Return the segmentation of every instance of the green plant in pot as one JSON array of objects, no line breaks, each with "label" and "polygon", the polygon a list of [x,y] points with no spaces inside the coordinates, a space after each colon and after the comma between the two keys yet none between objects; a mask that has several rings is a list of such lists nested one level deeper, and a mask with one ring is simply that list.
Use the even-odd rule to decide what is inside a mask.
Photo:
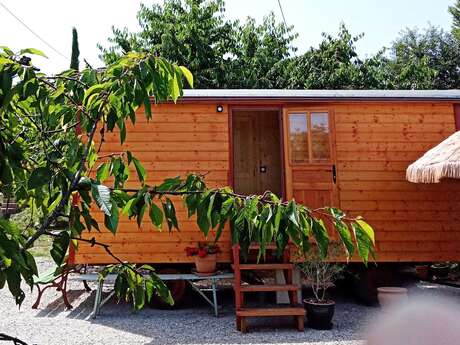
[{"label": "green plant in pot", "polygon": [[323,330],[332,328],[332,321],[335,310],[335,301],[329,298],[327,293],[329,288],[333,287],[335,282],[343,276],[345,266],[341,264],[337,264],[323,259],[316,253],[312,253],[305,262],[299,263],[298,267],[303,276],[304,282],[306,285],[311,287],[313,293],[312,297],[303,300],[304,306],[307,312],[307,323],[310,328]]}]

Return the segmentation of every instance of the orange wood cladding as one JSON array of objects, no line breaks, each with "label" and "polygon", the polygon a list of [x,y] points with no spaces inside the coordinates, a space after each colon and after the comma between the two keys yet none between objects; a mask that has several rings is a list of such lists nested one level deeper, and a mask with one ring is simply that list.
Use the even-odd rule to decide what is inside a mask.
[{"label": "orange wood cladding", "polygon": [[[456,130],[453,103],[405,102],[336,102],[298,105],[302,108],[316,107],[331,113],[337,180],[334,200],[338,206],[351,215],[362,215],[376,230],[377,261],[383,262],[460,260],[460,181],[446,180],[439,184],[411,184],[404,179],[407,166]],[[153,106],[153,118],[149,123],[145,120],[143,112],[139,109],[137,125],[127,125],[127,140],[123,147],[119,145],[117,134],[108,134],[103,149],[105,153],[129,150],[143,161],[148,173],[147,183],[154,184],[167,177],[185,174],[189,172],[208,173],[207,178],[209,186],[227,185],[231,165],[229,124],[229,105],[222,101],[224,112],[216,113],[216,103],[198,101],[193,103],[164,104]],[[118,235],[114,236],[104,229],[87,235],[110,245],[113,252],[124,260],[141,263],[172,263],[193,262],[185,254],[184,248],[204,239],[193,218],[189,220],[181,200],[176,201],[180,232],[169,233],[165,227],[160,233],[145,219],[139,230],[136,222],[121,218]],[[311,191],[318,190],[329,181],[329,171],[321,175],[310,169],[284,169],[286,195],[305,198]],[[75,263],[101,264],[113,262],[101,249],[80,243],[75,256]],[[227,228],[220,240],[219,262],[231,262],[230,234]],[[103,229],[103,217],[99,213],[96,217]],[[280,104],[285,114],[292,106]],[[284,147],[285,161],[290,148]],[[131,181],[130,187],[137,186]]]}]

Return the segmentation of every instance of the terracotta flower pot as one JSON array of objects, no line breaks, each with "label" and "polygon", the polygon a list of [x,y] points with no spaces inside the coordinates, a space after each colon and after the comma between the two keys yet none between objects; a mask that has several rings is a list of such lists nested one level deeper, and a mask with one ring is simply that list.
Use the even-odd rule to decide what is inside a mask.
[{"label": "terracotta flower pot", "polygon": [[422,280],[426,281],[430,279],[430,267],[427,265],[418,265],[415,267],[417,276],[420,280]]},{"label": "terracotta flower pot", "polygon": [[199,273],[212,273],[216,271],[217,255],[218,254],[209,254],[202,258],[197,255],[195,258],[196,271]]},{"label": "terracotta flower pot", "polygon": [[398,287],[377,287],[378,295],[378,299],[380,306],[384,309],[401,304],[407,302],[408,298],[408,292],[406,288]]}]

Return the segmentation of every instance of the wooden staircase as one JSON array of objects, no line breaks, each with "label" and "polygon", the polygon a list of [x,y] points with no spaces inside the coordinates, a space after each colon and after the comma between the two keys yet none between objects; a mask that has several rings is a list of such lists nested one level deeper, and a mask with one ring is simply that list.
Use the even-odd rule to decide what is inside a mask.
[{"label": "wooden staircase", "polygon": [[[236,319],[236,328],[243,333],[247,332],[247,318],[252,317],[275,317],[294,316],[296,321],[295,326],[300,331],[304,330],[305,309],[298,305],[298,290],[301,288],[293,283],[293,273],[294,265],[290,263],[289,248],[283,253],[283,263],[240,263],[240,246],[236,244],[233,248],[234,287],[235,295]],[[250,292],[266,292],[268,291],[272,292],[284,291],[288,292],[290,305],[282,307],[260,307],[256,308],[244,306],[245,293]],[[241,278],[241,271],[245,270],[283,270],[285,275],[286,284],[262,285],[242,285]],[[249,249],[253,251],[261,248],[257,245],[251,245]],[[269,245],[266,250],[276,250],[276,245]]]}]

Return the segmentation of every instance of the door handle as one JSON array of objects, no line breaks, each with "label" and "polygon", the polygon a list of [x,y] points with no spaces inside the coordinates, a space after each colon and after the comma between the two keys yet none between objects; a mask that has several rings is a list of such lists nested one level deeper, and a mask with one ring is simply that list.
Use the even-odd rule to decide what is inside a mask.
[{"label": "door handle", "polygon": [[332,167],[332,173],[333,183],[336,184],[337,177],[336,168],[335,164],[333,164]]}]

